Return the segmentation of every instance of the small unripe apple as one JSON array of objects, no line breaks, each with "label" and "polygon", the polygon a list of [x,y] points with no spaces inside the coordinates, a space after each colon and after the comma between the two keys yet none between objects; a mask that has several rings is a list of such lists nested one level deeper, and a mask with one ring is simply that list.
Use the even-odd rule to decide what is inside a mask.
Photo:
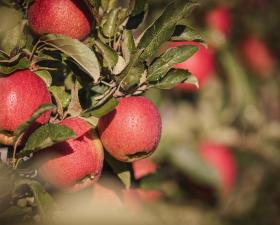
[{"label": "small unripe apple", "polygon": [[38,170],[39,176],[44,180],[53,186],[59,189],[72,192],[74,191],[78,191],[91,185],[97,181],[101,174],[103,166],[104,153],[103,152],[103,147],[92,126],[82,119],[73,117],[63,120],[59,124],[70,128],[76,133],[76,137],[55,145],[40,152],[34,157],[35,166]]},{"label": "small unripe apple", "polygon": [[214,8],[208,12],[205,19],[207,25],[210,29],[223,35],[226,37],[230,34],[232,27],[232,22],[230,10],[225,6],[221,5]]},{"label": "small unripe apple", "polygon": [[121,98],[117,107],[111,112],[99,119],[98,128],[101,140],[105,149],[115,158],[121,161],[130,162],[147,157],[153,153],[158,145],[160,140],[162,124],[160,115],[155,105],[147,98],[139,96],[140,97],[133,97]]},{"label": "small unripe apple", "polygon": [[[188,70],[189,71],[195,76],[197,77],[199,84],[200,87],[203,87],[208,79],[212,76],[213,76],[215,68],[215,62],[214,55],[212,50],[199,43],[195,42],[169,42],[168,44],[168,48],[172,48],[183,45],[194,45],[198,47],[199,49],[194,55],[185,61],[181,63],[176,65],[175,68]],[[178,89],[187,90],[196,90],[195,86],[183,83],[183,84],[176,85]]]},{"label": "small unripe apple", "polygon": [[213,143],[205,143],[200,146],[200,153],[202,157],[206,162],[208,165],[215,169],[220,179],[221,183],[221,190],[225,193],[226,193],[230,192],[233,188],[235,182],[236,176],[236,169],[237,171],[235,158],[231,151],[226,147],[225,146]]},{"label": "small unripe apple", "polygon": [[138,180],[148,175],[153,173],[157,170],[158,166],[154,161],[148,158],[144,158],[146,159],[137,160],[139,161],[135,161],[132,163],[134,175],[134,177],[137,181]]},{"label": "small unripe apple", "polygon": [[[42,79],[34,73],[29,70],[19,70],[7,76],[0,76],[0,130],[4,130],[13,132],[20,125],[27,121],[31,116],[35,110],[43,104],[51,103],[51,96],[46,85]],[[34,128],[37,125],[47,123],[50,117],[50,112],[48,111],[43,114],[37,119],[33,125]],[[4,143],[1,141],[0,139],[0,143]]]},{"label": "small unripe apple", "polygon": [[90,14],[83,1],[73,0],[35,0],[33,4],[29,8],[27,13],[29,25],[35,34],[41,35],[47,33],[56,34],[60,34],[68,36],[79,40],[83,39],[90,33],[92,21]]},{"label": "small unripe apple", "polygon": [[265,42],[258,38],[253,36],[245,39],[241,44],[241,52],[243,56],[245,61],[249,67],[261,77],[264,78],[269,77],[274,70],[276,65],[276,61],[274,57],[266,45]]}]

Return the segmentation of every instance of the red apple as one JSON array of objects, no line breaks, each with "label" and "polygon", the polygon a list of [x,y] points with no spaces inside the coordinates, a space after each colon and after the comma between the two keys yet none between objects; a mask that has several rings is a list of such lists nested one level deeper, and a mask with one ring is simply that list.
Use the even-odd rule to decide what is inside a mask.
[{"label": "red apple", "polygon": [[134,173],[134,177],[137,181],[138,180],[148,175],[153,173],[157,170],[158,166],[154,161],[148,158],[144,158],[146,159],[139,160],[132,163]]},{"label": "red apple", "polygon": [[269,77],[274,70],[276,65],[276,61],[274,57],[266,45],[265,42],[260,39],[252,36],[247,38],[241,43],[241,52],[243,56],[245,61],[249,67],[263,78]]},{"label": "red apple", "polygon": [[35,0],[33,4],[29,8],[27,13],[28,17],[28,21],[31,28],[36,34],[41,35],[46,33],[59,34],[65,35],[77,39],[83,39],[90,33],[91,29],[92,20],[88,11],[88,10],[82,1],[74,0]]},{"label": "red apple", "polygon": [[[51,96],[46,85],[43,80],[34,73],[29,70],[19,70],[7,76],[0,76],[0,130],[4,130],[14,132],[17,128],[17,127],[28,120],[36,109],[43,104],[51,103]],[[33,125],[34,128],[37,125],[42,124],[48,122],[50,116],[50,112],[46,112],[39,117]],[[0,144],[5,139],[0,139]]]},{"label": "red apple", "polygon": [[100,176],[102,171],[104,155],[103,152],[103,147],[92,126],[85,121],[79,118],[68,118],[59,123],[70,128],[76,133],[76,137],[55,145],[40,152],[35,157],[35,166],[38,170],[40,177],[53,186],[64,191],[77,191],[89,186],[96,182]]},{"label": "red apple", "polygon": [[126,98],[121,98],[118,105],[115,110],[104,116],[99,120],[98,127],[100,137],[104,147],[112,156],[121,161],[130,162],[147,157],[153,153],[158,145],[160,140],[162,124],[160,115],[155,105],[148,99],[144,97],[128,97]]},{"label": "red apple", "polygon": [[[184,62],[176,65],[175,68],[184,69],[189,71],[195,76],[196,76],[199,82],[200,87],[203,87],[208,79],[214,74],[215,67],[215,63],[214,54],[212,50],[199,43],[195,42],[169,42],[168,44],[168,48],[172,48],[183,45],[194,45],[198,47],[199,49],[193,56]],[[196,87],[192,85],[182,83],[184,84],[180,84],[176,87],[179,89],[186,90],[196,90]]]},{"label": "red apple", "polygon": [[225,36],[226,37],[229,35],[232,28],[232,22],[230,10],[225,6],[221,5],[214,8],[208,12],[205,19],[206,21],[207,26],[214,31],[219,33]]},{"label": "red apple", "polygon": [[207,164],[215,169],[220,179],[221,183],[221,190],[225,193],[226,193],[230,192],[233,188],[236,176],[236,165],[235,158],[231,151],[226,147],[225,146],[213,143],[205,143],[200,146],[200,153],[202,157],[206,162]]}]

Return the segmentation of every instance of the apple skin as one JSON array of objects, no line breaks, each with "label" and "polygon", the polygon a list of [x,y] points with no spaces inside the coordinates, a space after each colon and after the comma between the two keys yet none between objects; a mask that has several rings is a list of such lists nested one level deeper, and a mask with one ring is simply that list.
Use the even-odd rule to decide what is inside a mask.
[{"label": "apple skin", "polygon": [[41,35],[47,33],[56,34],[60,34],[68,36],[77,39],[81,40],[85,38],[91,31],[92,19],[86,7],[81,1],[73,0],[35,0],[33,4],[29,8],[27,13],[28,17],[28,21],[31,28],[35,34]]},{"label": "apple skin", "polygon": [[208,12],[205,18],[207,26],[214,31],[220,33],[226,37],[229,35],[232,29],[232,21],[230,9],[225,6],[221,5],[219,5]]},{"label": "apple skin", "polygon": [[146,158],[141,160],[135,161],[132,164],[134,174],[134,178],[137,180],[138,180],[144,177],[153,173],[157,170],[158,166],[154,161],[148,158]]},{"label": "apple skin", "polygon": [[226,147],[225,146],[208,142],[210,143],[204,143],[200,145],[199,151],[202,157],[208,165],[215,169],[217,172],[220,178],[221,184],[221,191],[225,193],[228,193],[233,189],[236,177],[237,171],[235,158],[231,151]]},{"label": "apple skin", "polygon": [[161,135],[162,124],[160,115],[155,105],[146,97],[139,96],[133,97],[121,98],[117,107],[111,112],[104,116],[99,120],[98,127],[100,138],[104,147],[112,156],[118,160],[126,162],[131,162],[145,158],[152,154],[155,150],[159,143]]},{"label": "apple skin", "polygon": [[[51,96],[46,85],[42,79],[34,73],[29,70],[19,70],[7,76],[0,77],[0,130],[4,130],[13,132],[20,125],[28,120],[36,109],[43,104],[51,103]],[[51,111],[49,111],[42,114],[35,122],[34,127],[37,125],[43,124],[49,121]]]},{"label": "apple skin", "polygon": [[[198,47],[199,48],[197,52],[191,57],[185,61],[176,65],[175,68],[188,70],[189,71],[195,76],[197,77],[199,84],[200,87],[203,87],[208,79],[214,75],[215,67],[215,61],[214,54],[212,49],[206,49],[206,47],[199,43],[195,42],[169,42],[167,46],[168,48],[172,48],[183,45],[193,45]],[[188,90],[193,91],[198,89],[193,85],[187,84],[181,83],[183,84],[178,84],[176,88],[182,90]]]},{"label": "apple skin", "polygon": [[240,47],[242,55],[245,61],[248,66],[249,67],[261,77],[259,78],[265,78],[270,77],[276,66],[276,61],[274,57],[269,50],[264,41],[256,37],[250,36],[252,37],[248,37],[241,43],[241,47]]},{"label": "apple skin", "polygon": [[82,119],[74,117],[63,120],[59,124],[72,128],[75,133],[76,137],[55,145],[42,151],[35,155],[34,160],[35,168],[37,168],[39,176],[45,181],[58,189],[68,192],[74,192],[85,188],[95,183],[99,178],[102,172],[104,156],[103,147],[92,126]]}]

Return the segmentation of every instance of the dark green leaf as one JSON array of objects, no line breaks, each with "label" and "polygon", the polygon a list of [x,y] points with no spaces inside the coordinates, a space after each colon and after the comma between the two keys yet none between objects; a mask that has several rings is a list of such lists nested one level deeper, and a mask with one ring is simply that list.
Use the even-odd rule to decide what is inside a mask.
[{"label": "dark green leaf", "polygon": [[101,52],[103,56],[104,60],[109,68],[111,71],[117,63],[118,61],[118,54],[111,48],[107,45],[106,45],[102,42],[98,40],[95,40],[94,42],[97,47]]},{"label": "dark green leaf", "polygon": [[168,73],[161,81],[154,85],[154,87],[161,89],[170,89],[174,88],[177,84],[181,83],[189,78],[191,75],[188,71],[184,70],[176,70],[174,69],[169,72]]},{"label": "dark green leaf", "polygon": [[215,188],[219,188],[220,186],[220,179],[216,171],[216,170],[211,167],[208,166],[199,155],[198,153],[192,150],[185,149],[181,148],[177,148],[170,152],[170,159],[174,166],[181,170],[181,172],[190,177],[203,184],[207,184],[210,185]]},{"label": "dark green leaf", "polygon": [[128,11],[129,15],[134,16],[135,16],[147,10],[147,1],[145,0],[138,1],[136,0],[130,0]]},{"label": "dark green leaf", "polygon": [[42,104],[37,110],[33,112],[32,116],[24,123],[19,126],[14,133],[16,137],[18,137],[26,131],[42,114],[55,108],[56,107],[52,104]]},{"label": "dark green leaf", "polygon": [[144,50],[141,56],[141,60],[144,60],[154,55],[159,48],[162,44],[169,40],[174,32],[176,24],[184,17],[188,16],[197,4],[195,0],[180,0],[182,1],[177,1],[167,6],[163,13],[144,33],[138,45],[138,49],[144,49]]},{"label": "dark green leaf", "polygon": [[202,36],[196,30],[189,26],[187,20],[184,20],[177,24],[174,32],[171,38],[172,41],[195,41],[205,43],[205,42]]},{"label": "dark green leaf", "polygon": [[19,59],[23,57],[23,53],[21,52],[19,53],[14,56],[10,58],[11,57],[2,56],[4,57],[0,59],[0,64],[6,65],[10,65],[15,63],[19,61]]},{"label": "dark green leaf", "polygon": [[63,116],[64,108],[66,108],[69,104],[71,99],[71,95],[65,91],[65,90],[64,86],[53,86],[49,88],[50,93],[51,92],[55,99],[57,107],[58,114],[62,117]]},{"label": "dark green leaf", "polygon": [[38,70],[40,71],[35,71],[36,74],[46,83],[47,87],[50,87],[52,83],[52,77],[50,73],[46,70]]},{"label": "dark green leaf", "polygon": [[134,87],[136,87],[144,73],[145,69],[144,65],[141,63],[139,63],[130,68],[130,70],[126,77],[122,82],[122,83],[121,87],[125,90],[129,90]]},{"label": "dark green leaf", "polygon": [[188,45],[185,45],[181,46],[177,46],[179,47],[169,49],[162,55],[149,67],[147,76],[149,81],[157,81],[164,77],[171,68],[175,65],[179,63],[183,62],[192,56],[198,49],[196,46]]},{"label": "dark green leaf", "polygon": [[46,44],[59,50],[65,54],[69,57],[70,57],[84,70],[92,77],[95,82],[99,81],[100,75],[100,70],[99,63],[94,52],[83,43],[75,39],[73,39],[69,37],[61,35],[50,34],[42,37],[40,39],[41,42]]},{"label": "dark green leaf", "polygon": [[8,66],[0,65],[0,76],[1,74],[5,75],[9,74],[17,70],[24,69],[25,69],[29,67],[29,61],[26,57],[22,58],[14,64]]},{"label": "dark green leaf", "polygon": [[31,153],[44,149],[53,145],[57,143],[62,142],[70,138],[76,137],[75,136],[75,132],[74,134],[73,130],[65,126],[60,126],[62,125],[48,123],[43,125],[34,131],[29,137],[23,149],[18,155],[20,157],[29,155]]},{"label": "dark green leaf", "polygon": [[117,9],[112,9],[109,13],[105,19],[105,23],[103,24],[102,29],[103,33],[106,37],[113,38],[116,32],[118,24],[118,14],[120,10],[119,8],[115,8]]},{"label": "dark green leaf", "polygon": [[108,164],[109,164],[113,171],[119,178],[125,186],[126,188],[130,188],[131,184],[131,164],[129,163],[122,162],[115,159],[111,156],[109,154],[105,153],[105,159]]},{"label": "dark green leaf", "polygon": [[82,116],[87,117],[93,116],[99,118],[100,118],[105,115],[114,110],[115,108],[118,104],[118,102],[116,98],[111,98],[111,99],[96,109],[89,109],[82,114]]},{"label": "dark green leaf", "polygon": [[119,79],[122,83],[122,88],[125,90],[127,90],[133,86],[138,83],[144,71],[144,66],[143,64],[139,62],[139,56],[140,56],[142,52],[140,51],[139,51],[134,54],[131,57],[132,60],[130,62],[121,74],[120,73]]},{"label": "dark green leaf", "polygon": [[132,32],[133,31],[128,30],[124,30],[123,34],[122,51],[125,61],[128,62],[130,61],[130,57],[133,52],[135,52],[136,48],[135,42],[134,39]]},{"label": "dark green leaf", "polygon": [[128,30],[136,29],[141,23],[143,21],[144,17],[148,10],[148,5],[146,2],[146,0],[140,1],[135,0],[131,0],[129,5],[128,12],[128,13],[130,16],[128,21],[126,27]]}]

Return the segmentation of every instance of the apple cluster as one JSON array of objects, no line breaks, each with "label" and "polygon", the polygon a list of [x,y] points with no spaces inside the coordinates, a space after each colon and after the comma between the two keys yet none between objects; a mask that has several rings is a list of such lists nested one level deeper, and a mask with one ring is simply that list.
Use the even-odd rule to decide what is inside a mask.
[{"label": "apple cluster", "polygon": [[[96,182],[101,175],[104,161],[104,149],[117,160],[124,162],[133,162],[150,156],[156,149],[160,141],[162,124],[160,114],[154,103],[145,97],[137,96],[121,97],[115,109],[99,119],[97,129],[81,117],[66,117],[56,123],[74,130],[75,137],[49,147],[35,154],[32,158],[32,167],[38,170],[40,178],[54,187],[63,191],[72,192],[80,190],[89,186]],[[41,105],[54,103],[52,97],[45,82],[35,73],[29,69],[18,70],[0,78],[0,130],[5,131],[0,137],[0,144],[14,145],[14,134],[20,125],[24,124]],[[35,35],[39,36],[47,33],[54,34],[60,34],[79,40],[85,39],[90,33],[94,22],[87,8],[81,1],[69,0],[35,0],[30,6],[27,11],[28,24]],[[49,110],[40,115],[24,134],[20,143],[22,146],[30,134],[40,126],[50,122],[55,112]]]}]

